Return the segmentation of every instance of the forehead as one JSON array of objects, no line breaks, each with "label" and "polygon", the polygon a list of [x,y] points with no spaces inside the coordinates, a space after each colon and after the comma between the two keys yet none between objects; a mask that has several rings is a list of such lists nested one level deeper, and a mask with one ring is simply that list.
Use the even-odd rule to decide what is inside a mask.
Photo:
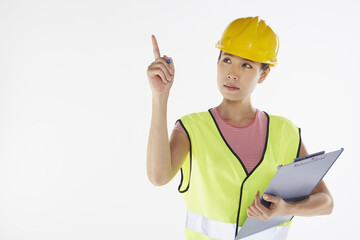
[{"label": "forehead", "polygon": [[235,58],[238,58],[240,60],[247,61],[255,63],[256,62],[249,59],[245,58],[235,55],[228,53],[223,51],[222,54],[223,56],[227,56]]}]

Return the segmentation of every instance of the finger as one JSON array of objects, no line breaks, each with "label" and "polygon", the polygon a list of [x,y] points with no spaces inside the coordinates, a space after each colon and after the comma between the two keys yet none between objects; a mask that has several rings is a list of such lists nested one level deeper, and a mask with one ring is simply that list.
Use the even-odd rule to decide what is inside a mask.
[{"label": "finger", "polygon": [[262,217],[263,213],[260,211],[262,210],[260,210],[254,206],[250,206],[249,208],[252,212],[254,216],[255,215],[257,217]]},{"label": "finger", "polygon": [[171,63],[170,61],[170,66],[173,71],[173,74],[175,72],[174,61],[170,56]]},{"label": "finger", "polygon": [[256,216],[254,212],[249,208],[248,207],[247,212],[248,217],[252,217],[255,218]]},{"label": "finger", "polygon": [[166,78],[166,76],[162,70],[161,68],[157,68],[153,70],[154,75],[156,76],[156,75],[160,77],[160,78],[164,84],[167,84],[168,82]]},{"label": "finger", "polygon": [[174,62],[172,58],[170,56],[169,60],[170,58],[170,62],[169,65],[172,71],[172,74],[176,73],[175,72]]},{"label": "finger", "polygon": [[171,76],[169,70],[163,62],[158,62],[153,65],[154,70],[156,68],[160,68],[163,72],[165,75],[167,80],[169,81],[171,80]]},{"label": "finger", "polygon": [[157,41],[154,35],[152,35],[152,39],[153,51],[155,59],[161,58],[160,57],[160,52]]},{"label": "finger", "polygon": [[167,65],[169,69],[170,74],[174,74],[174,67],[173,60],[167,56],[165,54],[164,57],[166,61]]},{"label": "finger", "polygon": [[253,217],[257,218],[264,221],[265,219],[266,221],[266,219],[265,215],[258,210],[253,206],[251,206],[247,209],[249,210],[249,214]]},{"label": "finger", "polygon": [[266,212],[267,208],[261,203],[260,196],[260,192],[258,191],[255,197],[254,204],[255,202],[255,207],[261,211],[262,213]]},{"label": "finger", "polygon": [[269,201],[267,202],[275,203],[275,204],[279,202],[280,200],[280,198],[272,195],[266,194],[263,195],[264,200]]},{"label": "finger", "polygon": [[163,63],[163,64],[168,70],[170,75],[171,73],[172,75],[172,72],[170,64],[168,62],[169,59],[165,54],[163,58],[160,58],[155,61],[158,62],[158,61],[162,63]]}]

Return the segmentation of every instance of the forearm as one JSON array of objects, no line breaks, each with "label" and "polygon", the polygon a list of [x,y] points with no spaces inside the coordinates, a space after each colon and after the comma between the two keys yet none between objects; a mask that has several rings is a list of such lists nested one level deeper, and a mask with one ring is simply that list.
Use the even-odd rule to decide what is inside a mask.
[{"label": "forearm", "polygon": [[147,157],[147,173],[150,181],[155,185],[163,185],[167,183],[171,175],[171,159],[169,139],[168,133],[167,122],[167,97],[153,96],[152,103],[152,114],[150,130],[148,142]]},{"label": "forearm", "polygon": [[331,214],[333,207],[333,200],[330,194],[325,192],[318,192],[311,194],[309,198],[303,200],[296,203],[290,204],[288,204],[288,215],[301,216],[307,216],[326,215]]}]

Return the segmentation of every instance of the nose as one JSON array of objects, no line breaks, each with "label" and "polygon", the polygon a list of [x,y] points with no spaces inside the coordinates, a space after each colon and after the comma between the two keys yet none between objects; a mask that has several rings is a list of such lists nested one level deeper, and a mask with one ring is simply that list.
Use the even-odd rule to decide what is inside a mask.
[{"label": "nose", "polygon": [[230,73],[227,74],[227,79],[230,80],[238,80],[238,76],[234,74]]},{"label": "nose", "polygon": [[228,80],[232,80],[236,81],[239,80],[239,75],[240,73],[238,67],[234,64],[233,63],[230,67],[229,65],[227,77]]}]

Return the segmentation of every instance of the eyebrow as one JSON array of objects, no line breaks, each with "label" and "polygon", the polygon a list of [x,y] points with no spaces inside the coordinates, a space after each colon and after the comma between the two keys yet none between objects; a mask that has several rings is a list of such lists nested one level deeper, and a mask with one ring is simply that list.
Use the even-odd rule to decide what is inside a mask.
[{"label": "eyebrow", "polygon": [[[223,55],[227,55],[233,57],[239,57],[232,54],[224,52],[223,51]],[[253,63],[255,62],[249,59],[240,57],[245,61],[248,61]]]}]

